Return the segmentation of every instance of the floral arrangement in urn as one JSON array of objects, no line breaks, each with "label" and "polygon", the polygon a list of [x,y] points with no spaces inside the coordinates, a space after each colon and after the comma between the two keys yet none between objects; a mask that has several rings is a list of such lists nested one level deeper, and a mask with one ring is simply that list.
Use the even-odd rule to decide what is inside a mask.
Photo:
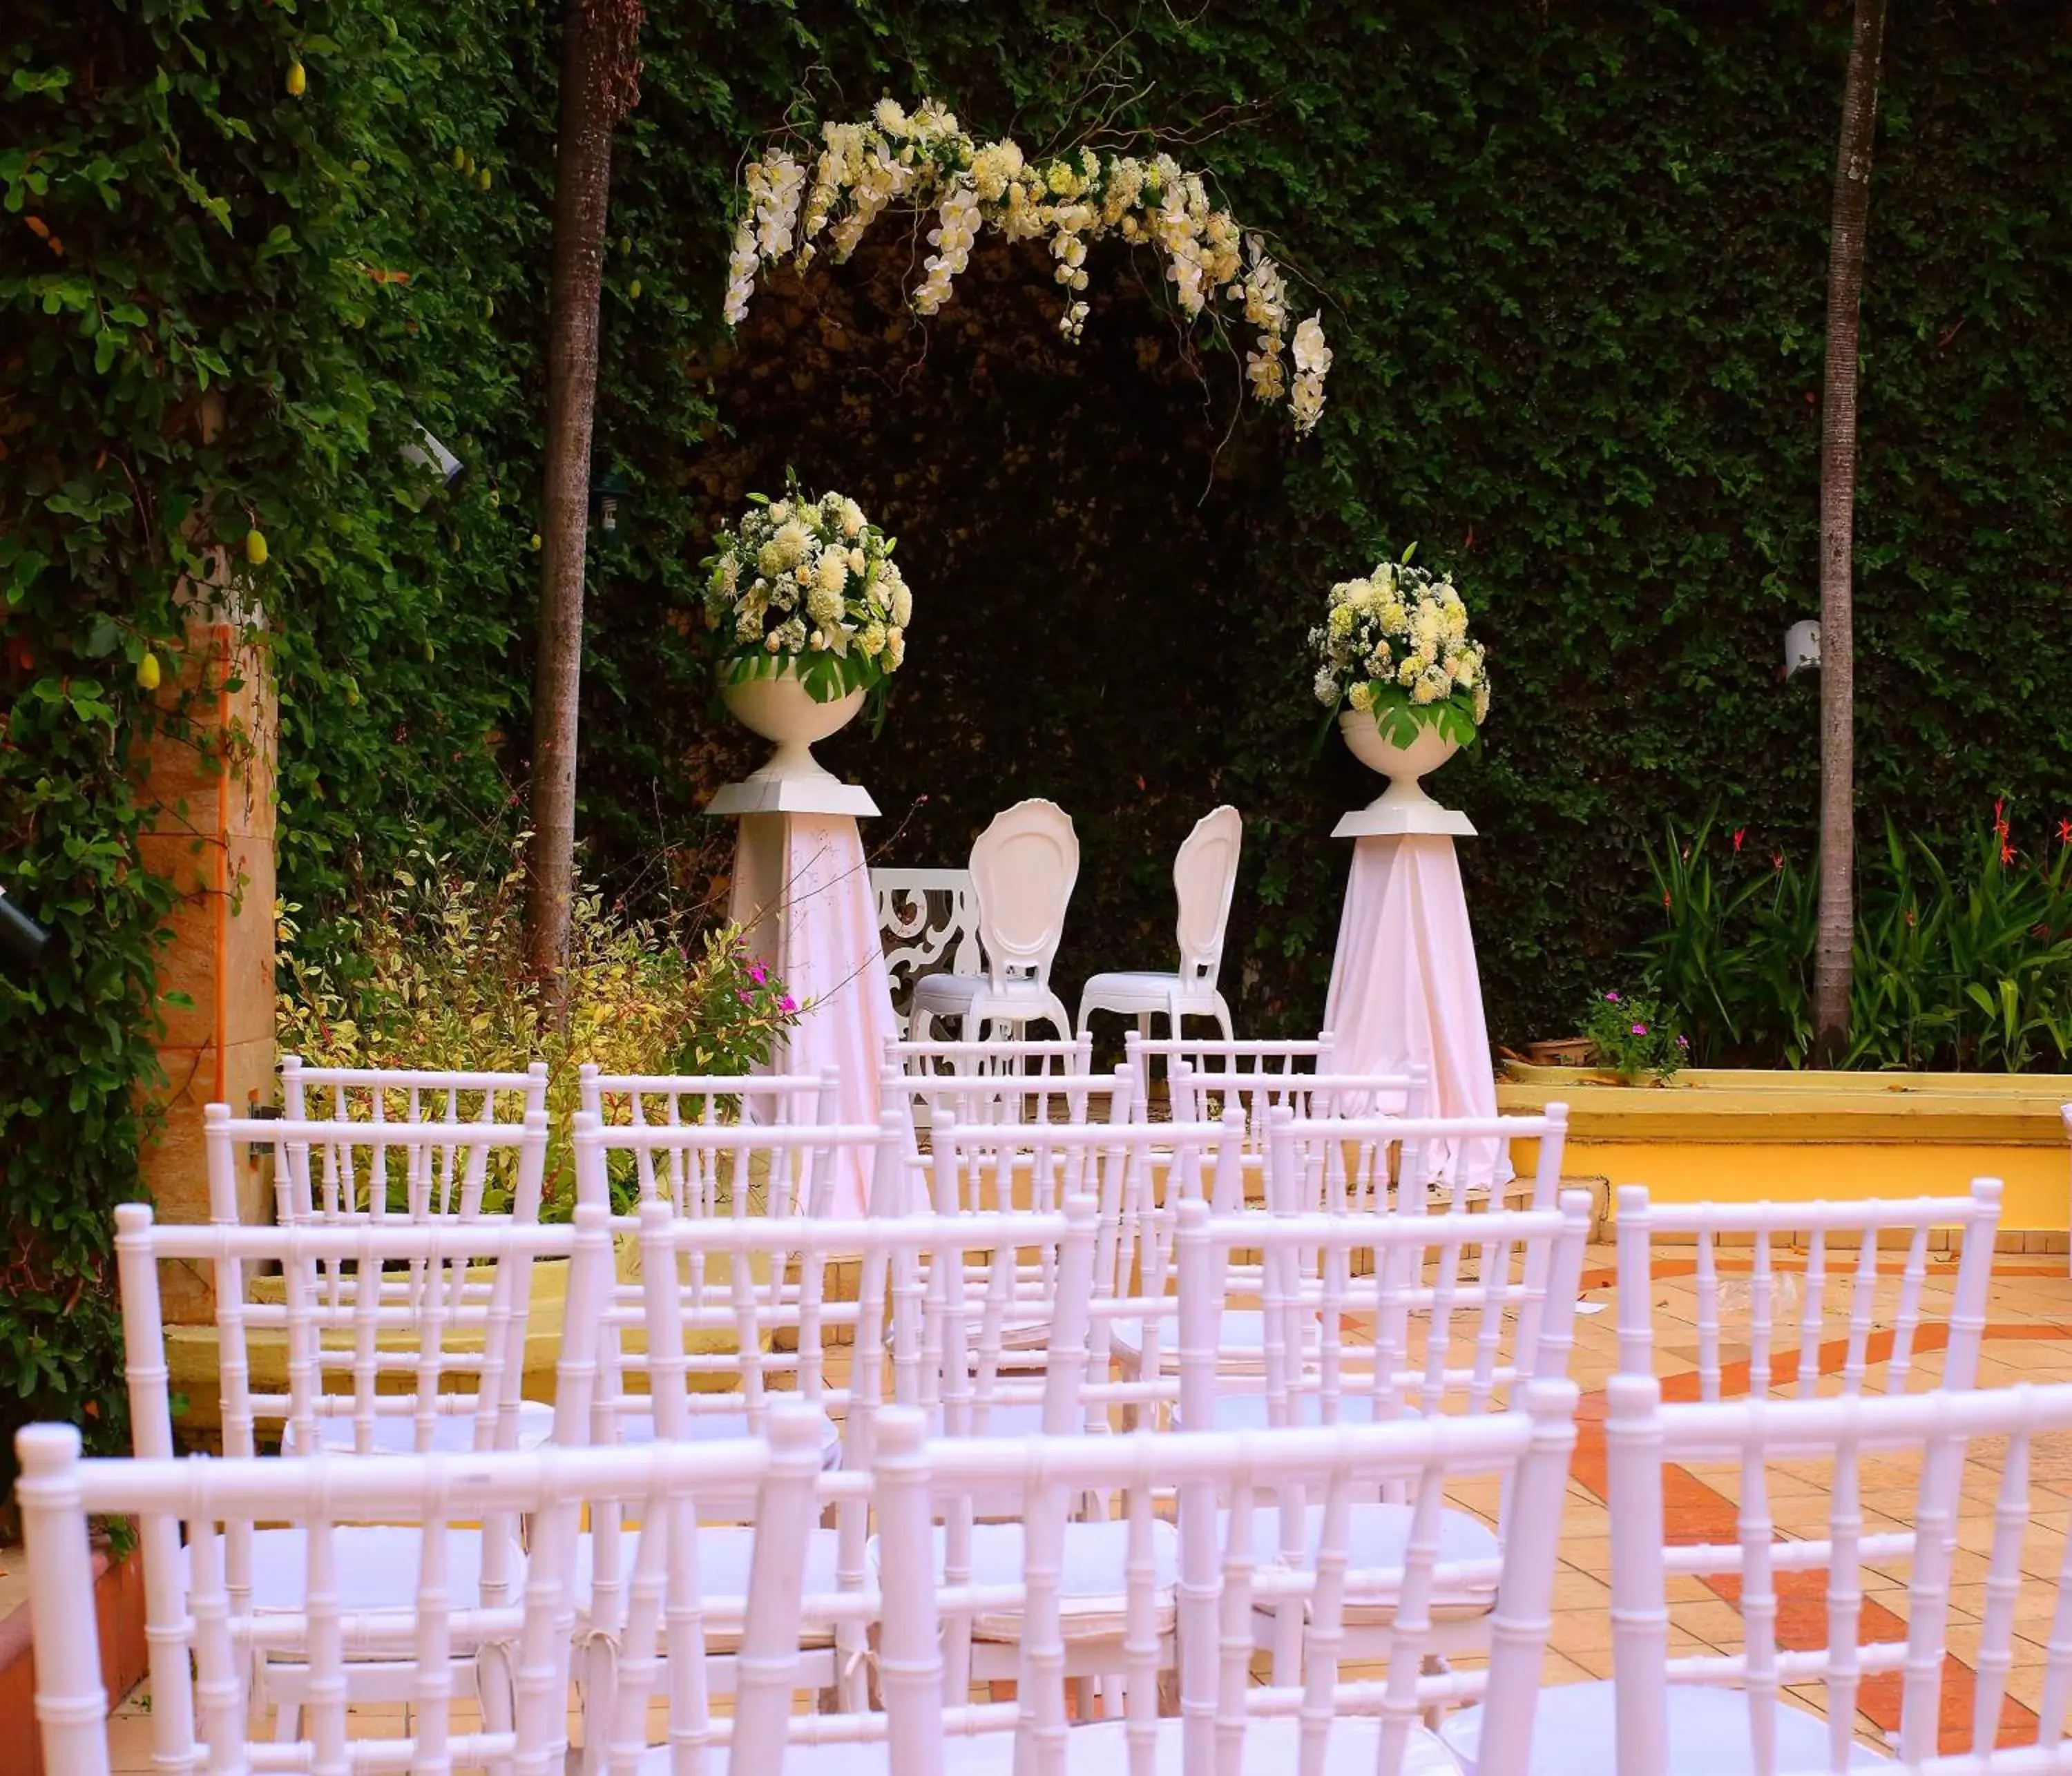
[{"label": "floral arrangement in urn", "polygon": [[870,522],[856,501],[838,493],[804,495],[793,477],[782,498],[750,494],[750,508],[734,527],[722,528],[702,566],[707,576],[704,603],[706,626],[717,638],[722,686],[741,686],[758,680],[795,678],[814,703],[828,704],[880,689],[903,662],[913,596],[893,557],[897,542]]},{"label": "floral arrangement in urn", "polygon": [[1241,320],[1255,331],[1245,368],[1253,396],[1267,403],[1286,402],[1298,436],[1318,423],[1332,356],[1318,314],[1291,327],[1286,278],[1257,233],[1245,234],[1228,211],[1214,207],[1202,176],[1161,151],[1140,157],[1091,149],[1033,156],[1009,138],[981,143],[937,101],[926,98],[911,113],[887,97],[861,122],[824,122],[818,150],[775,146],[745,168],[743,200],[730,259],[724,315],[731,326],[745,319],[761,267],[788,260],[802,270],[824,246],[837,265],[847,261],[874,221],[891,207],[935,212],[923,278],[911,297],[915,312],[931,316],[948,303],[982,226],[990,224],[1010,240],[1046,240],[1063,298],[1059,330],[1076,341],[1088,314],[1087,246],[1107,236],[1162,253],[1174,296],[1186,319]]},{"label": "floral arrangement in urn", "polygon": [[1483,648],[1469,636],[1466,608],[1451,579],[1412,565],[1408,551],[1400,562],[1381,562],[1367,575],[1331,587],[1326,620],[1309,632],[1319,659],[1314,693],[1329,711],[1342,713],[1349,733],[1355,716],[1369,717],[1383,741],[1408,748],[1427,728],[1453,746],[1472,745],[1490,706]]}]

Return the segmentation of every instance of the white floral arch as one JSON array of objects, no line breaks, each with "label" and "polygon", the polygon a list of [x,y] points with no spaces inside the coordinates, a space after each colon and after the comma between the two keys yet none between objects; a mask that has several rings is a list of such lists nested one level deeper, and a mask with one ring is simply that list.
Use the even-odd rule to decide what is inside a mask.
[{"label": "white floral arch", "polygon": [[774,146],[745,169],[746,204],[734,241],[724,315],[731,327],[745,318],[760,267],[789,258],[802,270],[826,242],[836,263],[846,262],[876,217],[894,204],[937,212],[923,281],[911,297],[916,313],[932,315],[947,302],[981,227],[989,222],[1011,240],[1048,237],[1056,281],[1067,292],[1059,329],[1076,340],[1087,315],[1087,243],[1109,236],[1159,249],[1182,312],[1191,322],[1219,300],[1256,330],[1255,348],[1246,354],[1247,379],[1256,398],[1286,402],[1298,437],[1317,425],[1332,357],[1318,314],[1293,328],[1290,379],[1287,283],[1257,234],[1244,235],[1229,212],[1211,208],[1202,179],[1164,153],[1145,159],[1084,149],[1036,162],[1008,138],[980,146],[932,98],[910,114],[887,97],[864,123],[826,122],[810,170],[784,146]]}]

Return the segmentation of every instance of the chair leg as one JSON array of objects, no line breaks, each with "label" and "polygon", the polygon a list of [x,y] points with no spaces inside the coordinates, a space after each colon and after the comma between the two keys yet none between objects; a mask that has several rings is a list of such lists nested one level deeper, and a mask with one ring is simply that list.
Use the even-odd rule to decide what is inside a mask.
[{"label": "chair leg", "polygon": [[1235,1038],[1231,1017],[1227,1002],[1219,991],[1214,997],[1214,1015],[1224,1041],[1233,1042]]}]

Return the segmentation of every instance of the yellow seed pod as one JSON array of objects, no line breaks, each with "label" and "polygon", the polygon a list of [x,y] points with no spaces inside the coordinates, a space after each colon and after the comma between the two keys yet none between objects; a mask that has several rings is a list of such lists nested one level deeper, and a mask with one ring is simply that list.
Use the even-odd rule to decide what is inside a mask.
[{"label": "yellow seed pod", "polygon": [[140,688],[146,692],[155,691],[161,684],[162,675],[160,663],[154,652],[146,650],[139,661],[136,671],[136,680]]},{"label": "yellow seed pod", "polygon": [[300,97],[306,92],[307,82],[306,72],[302,64],[298,60],[291,64],[287,73],[286,84],[287,92],[291,97]]},{"label": "yellow seed pod", "polygon": [[256,528],[248,532],[245,541],[245,553],[248,562],[253,566],[265,565],[269,557],[269,550],[266,538],[263,533]]}]

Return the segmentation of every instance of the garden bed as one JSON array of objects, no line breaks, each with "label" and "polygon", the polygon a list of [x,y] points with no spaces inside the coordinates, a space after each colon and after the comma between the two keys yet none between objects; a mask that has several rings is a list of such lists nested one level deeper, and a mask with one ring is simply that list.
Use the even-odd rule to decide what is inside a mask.
[{"label": "garden bed", "polygon": [[[1644,1184],[1659,1200],[1688,1202],[1962,1193],[1975,1177],[1998,1177],[2004,1185],[2002,1231],[2023,1236],[2020,1250],[2066,1251],[2072,1162],[2059,1107],[2072,1100],[2072,1075],[1826,1072],[1688,1069],[1662,1086],[1621,1086],[1577,1068],[1510,1063],[1497,1091],[1501,1111],[1532,1113],[1554,1102],[1567,1103],[1571,1114],[1564,1172],[1606,1177],[1611,1185]],[[1519,1142],[1513,1159],[1521,1173],[1531,1170],[1537,1143]]]}]

